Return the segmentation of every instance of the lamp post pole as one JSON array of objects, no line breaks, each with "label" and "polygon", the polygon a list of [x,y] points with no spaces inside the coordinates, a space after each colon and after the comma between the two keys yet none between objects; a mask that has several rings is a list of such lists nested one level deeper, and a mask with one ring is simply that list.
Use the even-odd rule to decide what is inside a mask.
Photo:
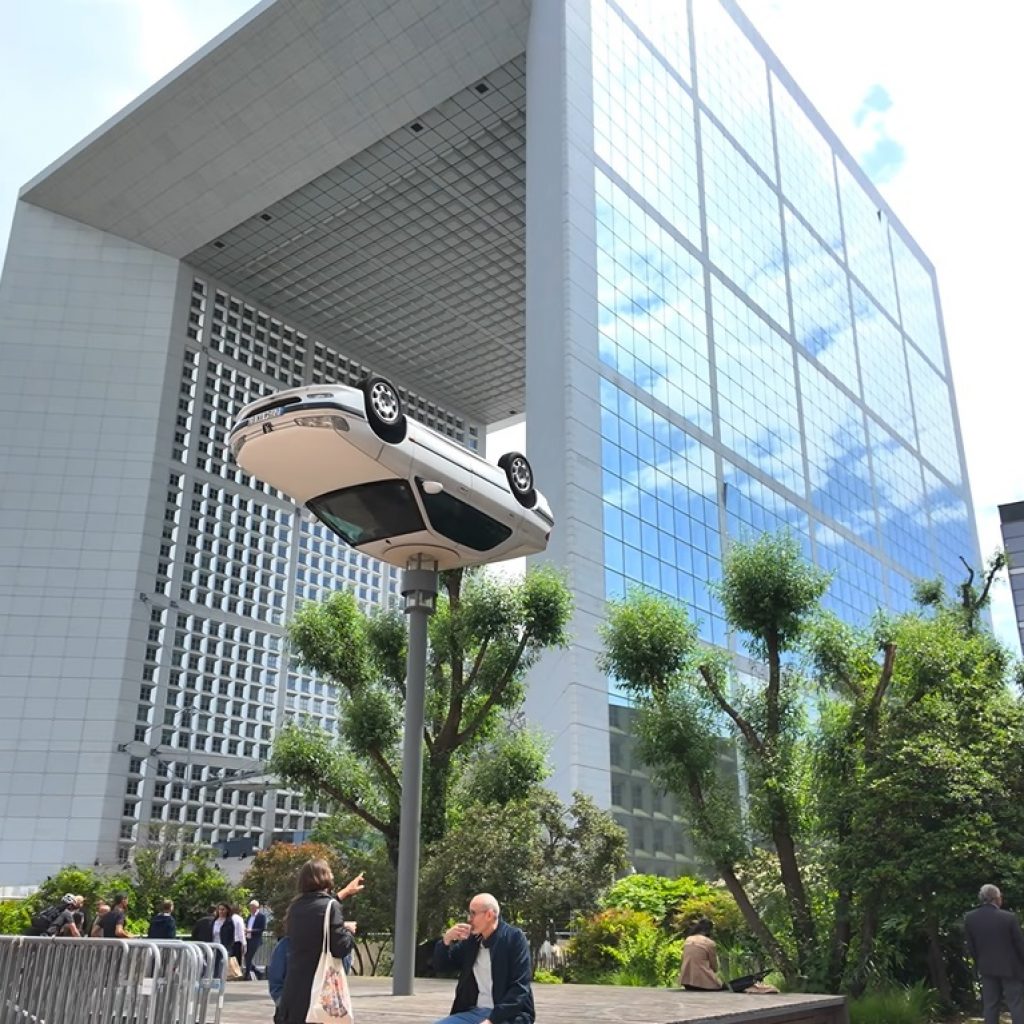
[{"label": "lamp post pole", "polygon": [[420,829],[422,794],[422,764],[428,621],[435,608],[438,582],[436,560],[417,555],[407,564],[402,581],[404,611],[409,617],[405,714],[397,892],[394,945],[393,995],[413,995],[416,940]]}]

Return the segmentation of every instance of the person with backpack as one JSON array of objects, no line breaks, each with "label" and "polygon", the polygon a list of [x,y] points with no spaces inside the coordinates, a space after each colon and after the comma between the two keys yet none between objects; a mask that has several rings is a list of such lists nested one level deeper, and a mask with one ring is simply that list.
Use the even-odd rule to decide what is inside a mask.
[{"label": "person with backpack", "polygon": [[65,894],[59,904],[45,908],[37,913],[32,919],[28,934],[32,936],[50,936],[65,935],[77,937],[81,934],[75,923],[75,912],[78,907],[78,898],[73,894]]}]

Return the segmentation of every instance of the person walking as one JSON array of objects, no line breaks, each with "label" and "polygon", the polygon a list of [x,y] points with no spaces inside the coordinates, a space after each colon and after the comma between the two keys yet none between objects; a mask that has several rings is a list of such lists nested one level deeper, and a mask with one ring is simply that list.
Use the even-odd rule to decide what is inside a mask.
[{"label": "person walking", "polygon": [[981,982],[984,1024],[998,1024],[1001,1002],[1005,1001],[1013,1024],[1024,1024],[1024,935],[1016,915],[1002,909],[1002,893],[993,883],[981,886],[978,899],[980,905],[965,915],[964,926],[967,950]]},{"label": "person walking", "polygon": [[213,928],[217,915],[217,906],[211,906],[206,914],[199,918],[193,925],[190,936],[193,941],[199,941],[209,943],[214,943]]},{"label": "person walking", "polygon": [[244,980],[259,980],[259,973],[253,962],[262,943],[263,935],[267,925],[267,917],[258,900],[252,899],[249,904],[249,917],[246,923],[245,933],[246,937],[246,953],[244,973]]},{"label": "person walking", "polygon": [[310,1006],[311,990],[323,947],[325,915],[329,914],[329,948],[332,957],[342,958],[353,949],[353,935],[344,925],[341,901],[364,888],[363,873],[358,875],[335,893],[333,873],[327,860],[315,859],[306,862],[299,871],[297,882],[298,893],[287,910],[286,932],[288,940],[287,968],[276,1020],[281,1024],[305,1024]]},{"label": "person walking", "polygon": [[99,921],[101,936],[105,938],[132,938],[125,928],[125,924],[128,907],[128,895],[119,892],[113,898],[111,908]]},{"label": "person walking", "polygon": [[500,919],[500,906],[494,895],[481,892],[470,900],[467,923],[455,924],[434,947],[434,967],[439,972],[460,969],[460,975],[450,1015],[436,1024],[534,1024],[535,1014],[531,983],[532,967],[528,943],[523,932]]}]

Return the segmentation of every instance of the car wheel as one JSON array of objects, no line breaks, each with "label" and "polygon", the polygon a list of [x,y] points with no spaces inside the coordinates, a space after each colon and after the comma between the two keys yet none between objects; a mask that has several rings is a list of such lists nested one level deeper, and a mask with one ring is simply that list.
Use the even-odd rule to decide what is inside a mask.
[{"label": "car wheel", "polygon": [[396,387],[387,379],[377,376],[370,376],[362,384],[365,401],[365,408],[367,420],[376,435],[386,442],[396,444],[404,440],[406,433],[406,418],[403,410],[401,398]]},{"label": "car wheel", "polygon": [[520,504],[528,508],[532,508],[536,501],[533,472],[529,462],[524,455],[517,452],[513,452],[503,455],[497,464],[505,471],[510,490]]}]

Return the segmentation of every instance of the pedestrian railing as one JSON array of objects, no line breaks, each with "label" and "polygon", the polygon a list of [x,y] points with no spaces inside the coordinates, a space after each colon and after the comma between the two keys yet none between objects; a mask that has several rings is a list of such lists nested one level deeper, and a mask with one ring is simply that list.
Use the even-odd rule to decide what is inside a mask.
[{"label": "pedestrian railing", "polygon": [[219,1024],[223,1004],[225,964],[224,950],[205,943],[174,941],[0,936],[0,1024]]}]

